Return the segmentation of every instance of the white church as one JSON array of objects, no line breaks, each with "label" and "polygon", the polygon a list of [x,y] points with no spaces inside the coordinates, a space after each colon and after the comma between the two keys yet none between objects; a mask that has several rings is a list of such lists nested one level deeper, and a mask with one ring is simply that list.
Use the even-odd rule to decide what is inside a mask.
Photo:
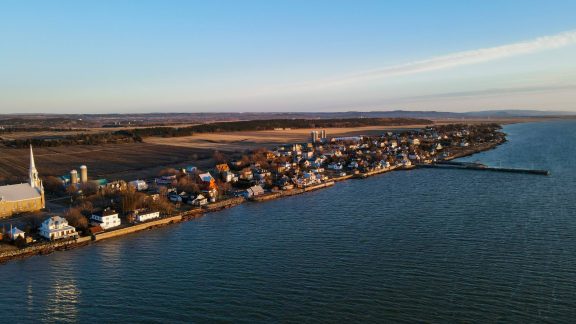
[{"label": "white church", "polygon": [[26,183],[12,185],[0,186],[0,218],[7,217],[17,214],[27,212],[37,211],[45,208],[44,188],[42,182],[39,177],[35,164],[32,147],[30,145],[30,156],[29,181]]}]

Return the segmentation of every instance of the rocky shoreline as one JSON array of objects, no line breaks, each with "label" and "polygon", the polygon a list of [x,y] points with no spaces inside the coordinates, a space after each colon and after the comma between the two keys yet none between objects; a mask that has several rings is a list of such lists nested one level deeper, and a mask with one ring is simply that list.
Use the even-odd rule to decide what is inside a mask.
[{"label": "rocky shoreline", "polygon": [[[77,239],[57,242],[51,242],[30,246],[22,249],[0,252],[0,264],[37,255],[46,255],[58,251],[63,251],[90,245],[102,240],[119,237],[126,235],[195,219],[203,216],[207,213],[216,212],[225,209],[231,208],[246,202],[260,202],[272,200],[295,195],[303,194],[307,192],[328,188],[334,186],[336,182],[352,179],[361,179],[381,174],[398,170],[408,170],[417,167],[413,165],[406,167],[392,167],[375,171],[354,175],[349,175],[332,179],[326,182],[312,186],[269,193],[264,195],[247,199],[240,197],[230,198],[202,208],[197,208],[177,215],[122,228],[90,236],[81,237]],[[493,149],[506,142],[501,142],[489,143],[462,151],[458,153],[445,158],[446,161],[471,155]]]}]

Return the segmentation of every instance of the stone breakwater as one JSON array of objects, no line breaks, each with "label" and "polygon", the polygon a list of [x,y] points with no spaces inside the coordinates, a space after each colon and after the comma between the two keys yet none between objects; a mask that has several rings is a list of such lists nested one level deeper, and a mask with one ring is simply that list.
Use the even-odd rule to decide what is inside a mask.
[{"label": "stone breakwater", "polygon": [[67,250],[81,246],[87,245],[91,242],[92,238],[90,237],[81,237],[77,239],[66,240],[53,242],[48,242],[37,244],[20,249],[8,251],[0,252],[0,263],[4,263],[11,260],[19,259],[36,255],[44,255],[49,254],[55,251],[60,251]]},{"label": "stone breakwater", "polygon": [[36,255],[45,255],[57,251],[67,250],[104,240],[118,237],[142,231],[190,220],[201,216],[206,212],[211,212],[235,206],[245,202],[244,198],[240,197],[236,197],[215,203],[204,209],[195,209],[172,216],[133,225],[100,233],[95,235],[60,241],[39,243],[21,249],[6,251],[0,253],[0,263],[4,263],[12,260],[19,259]]},{"label": "stone breakwater", "polygon": [[280,191],[274,192],[253,197],[251,197],[247,200],[257,202],[266,201],[289,196],[297,195],[312,191],[330,187],[336,183],[332,180],[326,182],[302,188],[298,188]]}]

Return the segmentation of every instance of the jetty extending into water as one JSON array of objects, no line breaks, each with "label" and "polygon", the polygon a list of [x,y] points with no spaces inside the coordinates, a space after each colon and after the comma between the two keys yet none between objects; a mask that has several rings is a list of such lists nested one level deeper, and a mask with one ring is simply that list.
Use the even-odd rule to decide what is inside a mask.
[{"label": "jetty extending into water", "polygon": [[550,175],[550,171],[546,170],[531,169],[519,168],[514,168],[492,167],[479,163],[467,162],[445,161],[435,162],[437,163],[427,164],[418,164],[417,167],[422,168],[431,168],[454,169],[484,171],[504,172],[511,173],[518,173],[539,175],[543,175],[547,176]]},{"label": "jetty extending into water", "polygon": [[[205,205],[190,208],[178,209],[176,213],[170,213],[158,219],[136,224],[126,223],[119,227],[100,233],[69,240],[57,244],[39,243],[26,248],[0,252],[0,264],[12,260],[39,254],[47,254],[55,251],[66,250],[104,240],[171,224],[194,219],[208,213],[236,206],[248,202],[261,202],[301,194],[334,186],[338,182],[350,179],[362,179],[397,170],[411,170],[417,168],[443,168],[508,172],[544,175],[549,175],[550,171],[506,168],[494,168],[478,163],[456,162],[450,160],[453,159],[492,149],[505,142],[504,136],[485,143],[474,143],[466,147],[455,144],[451,151],[446,151],[442,156],[442,160],[431,163],[431,159],[424,159],[429,163],[423,164],[413,164],[421,158],[415,158],[411,162],[407,153],[393,155],[395,163],[388,161],[375,159],[375,163],[369,163],[363,155],[375,153],[367,149],[362,151],[358,144],[345,144],[355,147],[349,150],[350,156],[345,164],[355,162],[357,166],[347,166],[344,173],[340,163],[340,169],[334,169],[328,174],[332,177],[324,177],[312,184],[300,185],[282,190],[277,189],[247,197],[243,195],[225,198]],[[397,139],[389,138],[386,143],[380,142],[380,146],[374,150],[382,150],[382,144],[391,145],[389,141],[397,143]],[[363,162],[363,167],[359,168],[358,161]],[[335,150],[340,152],[339,148]]]}]

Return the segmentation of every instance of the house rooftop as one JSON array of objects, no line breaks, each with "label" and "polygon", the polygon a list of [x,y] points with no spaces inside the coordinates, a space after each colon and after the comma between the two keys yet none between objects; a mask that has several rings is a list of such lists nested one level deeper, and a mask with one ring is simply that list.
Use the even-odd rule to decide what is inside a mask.
[{"label": "house rooftop", "polygon": [[208,173],[203,173],[198,175],[202,181],[206,182],[210,182],[213,178],[211,174],[207,172]]},{"label": "house rooftop", "polygon": [[95,215],[102,216],[106,216],[118,214],[115,210],[111,209],[106,209],[100,212],[94,213]]},{"label": "house rooftop", "polygon": [[67,222],[64,218],[61,217],[56,215],[46,219],[45,222],[47,221],[52,222],[57,222],[61,223],[66,221]]}]

